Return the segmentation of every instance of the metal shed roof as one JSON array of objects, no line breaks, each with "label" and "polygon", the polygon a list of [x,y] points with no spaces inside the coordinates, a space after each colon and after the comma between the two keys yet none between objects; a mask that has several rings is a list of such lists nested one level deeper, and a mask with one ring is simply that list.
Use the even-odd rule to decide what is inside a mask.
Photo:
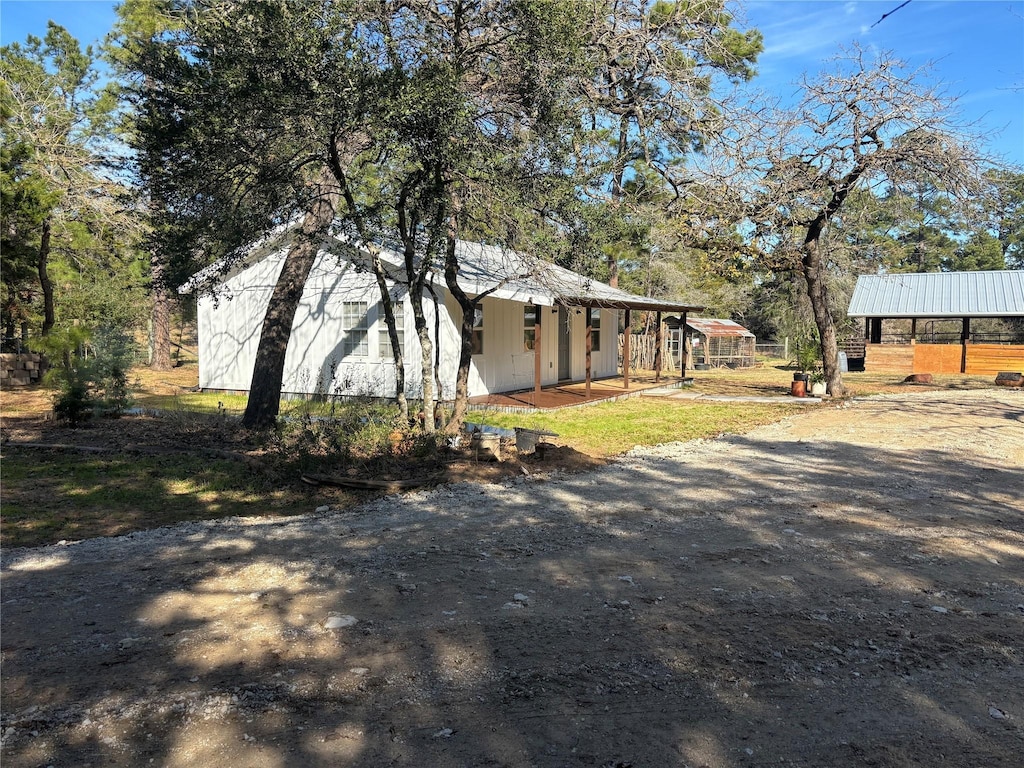
[{"label": "metal shed roof", "polygon": [[1024,317],[1024,271],[1016,270],[981,271],[938,273],[909,273],[859,276],[848,310],[848,316],[884,318],[1005,317]]},{"label": "metal shed roof", "polygon": [[688,317],[686,323],[689,328],[704,335],[718,337],[729,336],[753,338],[755,334],[732,320],[710,318]]}]

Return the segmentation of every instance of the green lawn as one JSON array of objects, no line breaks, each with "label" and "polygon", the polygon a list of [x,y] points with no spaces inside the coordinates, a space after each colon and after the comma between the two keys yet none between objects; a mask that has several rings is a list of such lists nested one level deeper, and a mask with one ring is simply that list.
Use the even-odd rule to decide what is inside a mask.
[{"label": "green lawn", "polygon": [[292,491],[276,490],[245,466],[232,460],[176,454],[171,458],[160,456],[78,454],[74,452],[8,451],[3,456],[3,546],[32,546],[53,541],[101,535],[111,535],[186,521],[267,512],[309,511],[309,502]]},{"label": "green lawn", "polygon": [[551,431],[559,434],[559,440],[584,453],[594,456],[606,457],[622,453],[636,446],[714,437],[724,433],[740,433],[761,425],[777,421],[806,407],[781,399],[778,404],[743,402],[701,402],[655,398],[635,398],[627,400],[549,412],[526,414],[513,414],[484,411],[470,413],[469,421],[509,428],[518,426]]}]

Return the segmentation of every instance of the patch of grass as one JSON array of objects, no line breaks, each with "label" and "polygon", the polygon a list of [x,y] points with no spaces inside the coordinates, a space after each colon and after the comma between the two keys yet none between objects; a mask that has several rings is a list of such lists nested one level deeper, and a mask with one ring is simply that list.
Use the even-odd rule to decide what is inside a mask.
[{"label": "patch of grass", "polygon": [[64,451],[6,450],[3,459],[4,482],[3,509],[0,531],[4,547],[36,546],[64,539],[72,540],[113,535],[187,521],[256,514],[288,515],[310,511],[312,502],[309,491],[301,488],[274,488],[260,475],[234,461],[187,455],[159,456],[78,454]]},{"label": "patch of grass", "polygon": [[220,393],[187,392],[179,394],[142,394],[135,397],[137,405],[147,410],[153,410],[165,413],[186,412],[190,413],[213,414],[222,413],[226,415],[242,416],[247,403],[247,395],[231,395]]},{"label": "patch of grass", "polygon": [[[136,402],[140,407],[165,413],[186,412],[206,414],[220,414],[240,417],[244,413],[247,403],[247,395],[206,392],[186,392],[171,394],[140,394],[136,396]],[[281,417],[322,416],[331,416],[332,412],[345,408],[345,404],[311,400],[294,399],[280,401],[280,413]]]},{"label": "patch of grass", "polygon": [[636,446],[714,437],[724,433],[742,433],[761,425],[775,422],[788,415],[802,411],[804,407],[781,400],[779,404],[740,402],[701,402],[646,398],[634,398],[629,400],[606,403],[588,407],[527,414],[476,412],[470,414],[470,421],[509,428],[517,426],[551,431],[559,434],[559,440],[584,453],[598,457],[608,457],[627,451]]}]

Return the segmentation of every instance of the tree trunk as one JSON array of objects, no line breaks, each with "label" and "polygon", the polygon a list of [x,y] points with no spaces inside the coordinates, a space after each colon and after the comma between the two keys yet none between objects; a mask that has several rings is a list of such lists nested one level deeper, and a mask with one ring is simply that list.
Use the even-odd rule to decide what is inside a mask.
[{"label": "tree trunk", "polygon": [[[624,196],[624,184],[625,165],[628,146],[628,134],[630,115],[624,114],[620,119],[616,156],[617,160],[617,165],[612,182],[612,196],[613,208],[618,209]],[[613,250],[607,257],[607,263],[609,271],[608,284],[613,287],[618,287],[618,267],[617,254]]]},{"label": "tree trunk", "polygon": [[460,289],[457,299],[462,310],[463,316],[461,324],[459,365],[456,379],[455,394],[452,413],[445,427],[445,431],[449,434],[457,434],[462,427],[468,408],[468,375],[472,360],[472,338],[475,309],[475,304]]},{"label": "tree trunk", "polygon": [[333,221],[339,193],[325,170],[311,188],[314,194],[295,242],[287,254],[268,306],[261,332],[247,406],[242,421],[243,426],[249,428],[265,428],[273,425],[279,412],[286,353],[296,310],[321,243]]},{"label": "tree trunk", "polygon": [[453,199],[448,228],[445,264],[445,278],[447,287],[459,304],[462,311],[460,355],[455,390],[455,396],[452,413],[445,427],[446,434],[457,434],[462,427],[468,407],[468,376],[472,360],[472,338],[474,325],[476,302],[465,293],[457,281],[459,268],[456,252],[459,205]]},{"label": "tree trunk", "polygon": [[389,292],[384,267],[379,255],[372,243],[369,248],[374,249],[372,255],[372,267],[378,287],[384,312],[386,325],[392,349],[392,355],[395,366],[396,382],[395,401],[399,408],[402,420],[407,422],[409,417],[409,409],[406,394],[406,382],[404,360],[404,352],[399,342],[392,298]]},{"label": "tree trunk", "polygon": [[[370,248],[372,269],[379,290],[395,366],[396,380],[395,401],[399,408],[402,420],[407,422],[409,417],[404,360],[404,353],[399,342],[393,306],[387,283],[388,277],[378,250],[367,233],[365,221],[350,185],[343,160],[339,137],[333,136],[329,146],[329,172],[340,186],[336,197],[344,199],[355,224],[360,238]],[[335,208],[332,204],[332,217]]]},{"label": "tree trunk", "polygon": [[824,269],[819,250],[819,233],[812,225],[804,244],[804,251],[801,264],[815,321],[819,334],[823,368],[828,388],[828,392],[834,396],[843,396],[846,391],[838,361],[838,346],[836,330],[830,311]]},{"label": "tree trunk", "polygon": [[42,231],[37,260],[37,271],[43,297],[44,318],[41,331],[44,336],[48,334],[55,323],[55,317],[53,285],[48,274],[48,261],[51,248],[51,219],[48,215],[42,222]]},{"label": "tree trunk", "polygon": [[421,353],[420,364],[421,371],[422,429],[429,434],[435,432],[434,407],[434,388],[433,349],[428,330],[423,304],[424,285],[429,269],[428,254],[424,254],[420,264],[416,265],[416,243],[415,236],[416,224],[410,226],[406,212],[406,202],[403,197],[399,207],[399,223],[404,245],[403,257],[409,286],[410,301],[414,318],[414,326],[420,346]]},{"label": "tree trunk", "polygon": [[432,285],[427,286],[432,298],[434,313],[434,358],[433,362],[435,401],[435,424],[439,423],[443,415],[444,388],[441,378],[441,338],[439,298]]},{"label": "tree trunk", "polygon": [[[422,404],[422,427],[425,432],[431,433],[435,431],[434,410],[435,399],[434,384],[433,348],[423,306],[424,283],[419,274],[415,278],[410,280],[410,301],[413,309],[414,325],[421,351],[420,365],[421,369]],[[408,271],[412,263],[407,252],[406,257],[407,269],[410,279],[414,277],[414,271]]]},{"label": "tree trunk", "polygon": [[151,317],[152,321],[152,358],[150,364],[151,369],[159,371],[166,371],[172,369],[171,352],[171,301],[164,282],[164,267],[161,257],[154,252],[151,256],[151,272],[153,304]]},{"label": "tree trunk", "polygon": [[423,294],[421,288],[413,298],[415,326],[421,349],[422,407],[423,413],[423,431],[430,433],[434,432],[436,427],[434,417],[435,404],[433,348],[422,304]]}]

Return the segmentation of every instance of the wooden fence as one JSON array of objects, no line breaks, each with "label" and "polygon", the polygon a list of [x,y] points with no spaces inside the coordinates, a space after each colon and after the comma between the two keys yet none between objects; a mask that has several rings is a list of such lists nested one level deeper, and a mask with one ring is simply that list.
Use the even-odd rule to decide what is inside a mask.
[{"label": "wooden fence", "polygon": [[873,372],[955,374],[963,372],[969,375],[995,375],[1002,371],[1024,372],[1024,345],[998,344],[906,344],[868,344],[866,350],[866,370]]},{"label": "wooden fence", "polygon": [[1017,372],[1024,373],[1024,346],[1016,345],[982,344],[967,344],[966,373],[974,375],[995,375],[1002,371]]},{"label": "wooden fence", "polygon": [[[655,354],[657,347],[655,336],[644,334],[631,334],[630,341],[630,370],[654,370],[655,364]],[[668,343],[668,334],[665,334],[663,340],[662,371],[674,371],[678,369],[677,363],[669,352]],[[618,334],[618,354],[621,361],[623,347],[624,335]]]}]

